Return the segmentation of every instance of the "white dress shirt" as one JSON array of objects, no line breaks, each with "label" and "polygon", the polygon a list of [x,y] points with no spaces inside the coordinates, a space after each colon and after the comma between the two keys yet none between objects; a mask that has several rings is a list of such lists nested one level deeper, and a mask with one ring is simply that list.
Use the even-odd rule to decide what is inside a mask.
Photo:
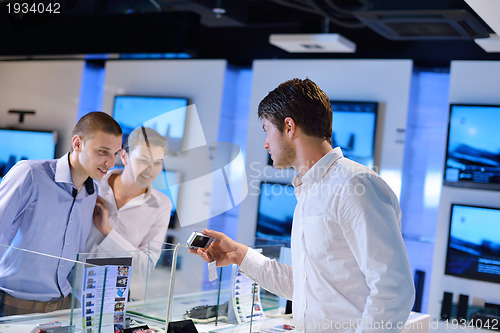
[{"label": "white dress shirt", "polygon": [[327,154],[304,175],[298,175],[292,180],[298,202],[294,213],[291,240],[292,266],[280,264],[250,249],[243,260],[240,269],[265,288],[279,295],[293,300],[293,317],[298,331],[330,331],[341,332],[400,331],[410,313],[414,300],[414,287],[410,268],[400,229],[401,214],[397,198],[390,188],[378,175],[368,168],[343,157],[340,148],[335,148]]},{"label": "white dress shirt", "polygon": [[147,192],[135,197],[118,210],[113,191],[108,182],[110,175],[119,174],[124,170],[113,169],[104,176],[99,185],[99,195],[105,200],[109,213],[109,222],[112,230],[105,238],[93,224],[85,248],[85,252],[110,253],[124,251],[130,251],[132,258],[132,265],[131,282],[141,280],[156,264],[160,255],[160,250],[168,229],[172,205],[168,197],[149,185]]}]

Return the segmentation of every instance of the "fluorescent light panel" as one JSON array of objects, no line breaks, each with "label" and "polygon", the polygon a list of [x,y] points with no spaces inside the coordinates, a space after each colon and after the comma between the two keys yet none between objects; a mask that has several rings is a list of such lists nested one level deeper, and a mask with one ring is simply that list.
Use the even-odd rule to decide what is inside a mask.
[{"label": "fluorescent light panel", "polygon": [[500,51],[500,37],[495,34],[490,34],[490,38],[479,38],[475,39],[475,42],[485,51],[489,53],[499,53]]},{"label": "fluorescent light panel", "polygon": [[333,33],[322,33],[320,34],[271,34],[269,38],[270,45],[271,44],[278,47],[290,53],[354,53],[356,49],[356,44],[339,34]]}]

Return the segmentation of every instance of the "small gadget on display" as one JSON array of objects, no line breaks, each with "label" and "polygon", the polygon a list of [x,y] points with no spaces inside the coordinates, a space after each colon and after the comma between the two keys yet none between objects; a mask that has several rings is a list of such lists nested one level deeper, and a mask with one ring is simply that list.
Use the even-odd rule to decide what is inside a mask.
[{"label": "small gadget on display", "polygon": [[200,232],[194,231],[190,236],[187,242],[187,245],[191,248],[208,248],[213,239],[212,237],[205,235],[204,234]]}]

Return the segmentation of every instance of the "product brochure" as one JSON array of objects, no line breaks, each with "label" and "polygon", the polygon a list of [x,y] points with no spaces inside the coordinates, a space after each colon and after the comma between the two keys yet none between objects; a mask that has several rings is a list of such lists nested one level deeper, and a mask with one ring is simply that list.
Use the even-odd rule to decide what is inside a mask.
[{"label": "product brochure", "polygon": [[125,327],[125,317],[129,286],[130,270],[132,258],[94,258],[87,259],[87,263],[100,266],[102,267],[91,267],[85,268],[83,283],[82,304],[83,326],[85,333],[119,333],[123,331]]},{"label": "product brochure", "polygon": [[233,289],[233,305],[236,317],[239,324],[253,320],[264,319],[265,317],[260,298],[260,286],[249,278],[241,273],[237,267],[235,270]]}]

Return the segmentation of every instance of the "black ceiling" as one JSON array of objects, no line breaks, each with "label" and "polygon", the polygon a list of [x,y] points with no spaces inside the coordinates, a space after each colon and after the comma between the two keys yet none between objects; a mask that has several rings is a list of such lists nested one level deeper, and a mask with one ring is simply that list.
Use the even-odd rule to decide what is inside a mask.
[{"label": "black ceiling", "polygon": [[[9,3],[12,12],[14,0],[0,0],[1,9],[0,14],[0,56],[64,55],[98,53],[156,53],[187,52],[195,58],[223,58],[237,66],[250,66],[253,59],[315,59],[328,58],[413,59],[418,67],[448,67],[450,60],[500,60],[500,53],[487,53],[475,43],[472,37],[447,38],[437,37],[429,30],[421,30],[419,25],[409,22],[404,30],[419,34],[394,40],[377,33],[374,28],[361,21],[358,14],[376,12],[406,13],[405,19],[422,10],[445,12],[456,10],[465,11],[483,27],[483,34],[491,31],[462,0],[246,0],[40,0],[36,3],[61,3],[61,14],[39,13],[16,14],[7,12]],[[288,53],[268,43],[270,33],[319,33],[323,32],[339,33],[357,44],[356,53]],[[215,8],[223,8],[225,13],[217,15]]]}]

